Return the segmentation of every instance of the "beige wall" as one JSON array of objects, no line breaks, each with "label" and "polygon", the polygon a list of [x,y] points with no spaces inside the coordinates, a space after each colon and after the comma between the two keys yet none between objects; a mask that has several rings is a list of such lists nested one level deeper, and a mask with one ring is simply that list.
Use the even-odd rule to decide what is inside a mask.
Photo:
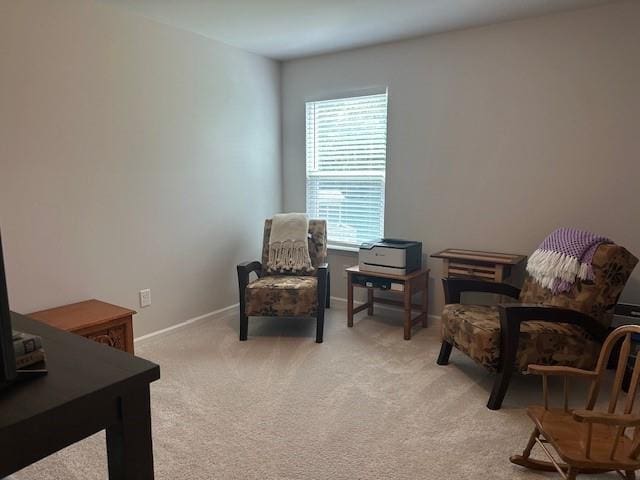
[{"label": "beige wall", "polygon": [[94,297],[137,309],[139,289],[152,288],[152,307],[141,310],[134,324],[137,336],[237,303],[235,263],[259,254],[263,219],[281,208],[279,65],[274,62],[89,0],[7,0],[0,2],[0,219],[5,249],[12,309],[25,312]]},{"label": "beige wall", "polygon": [[[529,254],[549,231],[559,226],[574,226],[605,234],[640,256],[639,132],[640,106],[640,2],[623,2],[600,7],[434,36],[284,63],[282,76],[284,199],[285,210],[303,210],[305,193],[304,100],[381,85],[389,86],[389,143],[385,229],[388,236],[421,240],[427,254],[449,246]],[[333,271],[333,295],[346,297],[344,281],[337,269],[354,262],[355,257],[332,254],[330,261]],[[640,267],[638,268],[622,298],[640,303]],[[432,313],[438,314],[442,305],[441,286],[433,279],[436,302],[432,302]],[[440,272],[440,262],[429,260],[437,278]]]}]

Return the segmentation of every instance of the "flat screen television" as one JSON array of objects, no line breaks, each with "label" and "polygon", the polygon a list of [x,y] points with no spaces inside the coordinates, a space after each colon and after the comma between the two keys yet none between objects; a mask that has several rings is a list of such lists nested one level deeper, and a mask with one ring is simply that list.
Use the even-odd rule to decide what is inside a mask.
[{"label": "flat screen television", "polygon": [[8,384],[14,381],[17,375],[13,345],[11,320],[5,271],[4,265],[2,245],[2,238],[0,233],[0,387]]}]

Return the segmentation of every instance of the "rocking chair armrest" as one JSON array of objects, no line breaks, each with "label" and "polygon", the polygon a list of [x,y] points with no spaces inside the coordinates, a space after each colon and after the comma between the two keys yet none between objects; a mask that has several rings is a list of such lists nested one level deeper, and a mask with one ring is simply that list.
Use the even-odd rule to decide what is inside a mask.
[{"label": "rocking chair armrest", "polygon": [[630,414],[617,414],[598,412],[591,410],[573,410],[573,417],[577,422],[594,423],[625,427],[635,427],[640,426],[640,415]]},{"label": "rocking chair armrest", "polygon": [[445,295],[445,304],[451,304],[460,303],[460,297],[462,292],[482,292],[503,295],[510,297],[517,300],[520,294],[520,289],[506,283],[502,283],[479,280],[459,278],[442,278]]},{"label": "rocking chair armrest", "polygon": [[553,366],[532,364],[528,366],[528,374],[536,375],[562,376],[583,378],[591,381],[599,376],[596,372],[572,367],[558,366]]},{"label": "rocking chair armrest", "polygon": [[500,311],[501,323],[502,328],[507,327],[516,331],[520,329],[519,325],[524,321],[542,321],[556,323],[563,323],[574,324],[580,326],[599,342],[602,343],[606,337],[608,332],[605,328],[592,317],[580,311],[548,305],[536,304],[503,304],[498,306]]}]

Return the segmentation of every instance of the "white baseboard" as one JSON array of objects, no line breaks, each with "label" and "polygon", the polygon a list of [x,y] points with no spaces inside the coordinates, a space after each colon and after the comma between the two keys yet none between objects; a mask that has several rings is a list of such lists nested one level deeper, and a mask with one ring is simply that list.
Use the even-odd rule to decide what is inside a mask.
[{"label": "white baseboard", "polygon": [[166,334],[180,328],[209,319],[213,319],[225,317],[235,311],[239,308],[239,304],[237,303],[196,317],[195,317],[163,329],[135,338],[134,342],[142,341],[147,339]]},{"label": "white baseboard", "polygon": [[[402,311],[402,308],[391,305],[380,304],[376,304],[375,308],[378,309],[397,311]],[[340,303],[344,303],[346,305],[347,301],[348,300],[342,297],[331,296],[331,302],[335,301]],[[429,314],[428,317],[430,319],[440,321],[442,316],[437,315]],[[354,305],[358,306],[364,304],[365,302],[358,301],[354,300]]]},{"label": "white baseboard", "polygon": [[[181,328],[210,319],[211,320],[222,318],[238,311],[239,305],[238,303],[232,305],[192,318],[166,328],[137,337],[134,340],[135,343],[142,341],[158,336],[164,335]],[[389,305],[380,304],[376,305],[376,309],[379,309],[395,311],[402,311],[401,307],[397,307]],[[342,297],[331,296],[331,301],[341,303],[346,305],[348,300]],[[441,317],[437,315],[428,314],[428,318],[439,321]],[[354,301],[354,305],[361,305],[365,302]]]}]

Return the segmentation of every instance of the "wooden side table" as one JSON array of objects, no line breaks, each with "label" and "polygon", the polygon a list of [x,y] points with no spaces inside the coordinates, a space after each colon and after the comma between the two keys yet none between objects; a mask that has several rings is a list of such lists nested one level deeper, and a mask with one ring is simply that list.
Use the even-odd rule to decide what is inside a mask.
[{"label": "wooden side table", "polygon": [[[421,321],[423,329],[427,327],[428,313],[428,287],[429,269],[425,268],[412,272],[406,275],[396,275],[374,272],[361,271],[357,265],[346,269],[348,277],[348,327],[353,327],[353,315],[366,309],[369,315],[373,315],[375,303],[404,307],[404,340],[410,340],[413,326]],[[377,279],[390,280],[392,283],[402,285],[402,291],[388,289],[386,291],[402,295],[403,301],[377,297],[373,295],[376,287],[366,285],[366,281],[373,281]],[[367,288],[367,303],[354,308],[353,302],[354,294],[354,287]],[[422,304],[412,304],[412,294],[422,292]],[[412,319],[412,310],[417,310],[421,313]],[[364,280],[365,284],[359,283]]]},{"label": "wooden side table", "polygon": [[443,260],[443,278],[466,278],[497,282],[503,282],[509,277],[513,268],[528,258],[522,255],[479,251],[449,248],[431,255],[432,258],[438,258]]},{"label": "wooden side table", "polygon": [[93,299],[77,303],[31,313],[27,316],[56,328],[77,334],[95,341],[129,353],[134,354],[132,318],[136,312],[132,310]]}]

